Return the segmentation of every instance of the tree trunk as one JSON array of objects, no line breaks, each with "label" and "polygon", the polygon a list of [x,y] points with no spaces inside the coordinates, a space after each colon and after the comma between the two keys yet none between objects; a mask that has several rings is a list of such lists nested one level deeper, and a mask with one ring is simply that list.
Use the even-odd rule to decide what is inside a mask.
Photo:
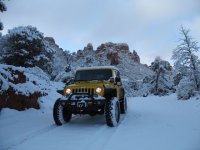
[{"label": "tree trunk", "polygon": [[158,95],[158,82],[160,75],[161,70],[159,69],[157,74],[155,75],[157,75],[156,78],[156,86],[155,84],[156,95]]}]

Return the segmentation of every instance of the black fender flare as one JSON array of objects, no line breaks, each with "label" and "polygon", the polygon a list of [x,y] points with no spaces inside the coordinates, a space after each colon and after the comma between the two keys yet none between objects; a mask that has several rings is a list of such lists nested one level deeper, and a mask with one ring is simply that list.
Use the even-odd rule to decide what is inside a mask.
[{"label": "black fender flare", "polygon": [[105,88],[104,97],[107,99],[111,99],[113,97],[117,97],[117,90],[114,88]]}]

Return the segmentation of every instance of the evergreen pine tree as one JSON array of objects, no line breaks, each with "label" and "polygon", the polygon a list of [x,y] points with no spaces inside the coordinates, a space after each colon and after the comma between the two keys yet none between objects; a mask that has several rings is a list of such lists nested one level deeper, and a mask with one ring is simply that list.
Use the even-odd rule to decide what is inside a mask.
[{"label": "evergreen pine tree", "polygon": [[174,86],[171,78],[172,70],[172,68],[169,62],[166,61],[161,59],[160,57],[156,57],[154,61],[154,62],[151,63],[150,69],[151,69],[155,72],[155,76],[153,76],[153,78],[151,82],[152,86],[151,93],[153,93],[155,95],[165,95],[169,93],[170,93],[171,89],[173,92],[173,86]]}]

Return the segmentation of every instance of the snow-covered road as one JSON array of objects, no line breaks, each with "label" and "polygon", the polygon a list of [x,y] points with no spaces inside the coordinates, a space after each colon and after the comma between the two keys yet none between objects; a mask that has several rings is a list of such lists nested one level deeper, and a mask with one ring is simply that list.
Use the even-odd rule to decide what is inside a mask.
[{"label": "snow-covered road", "polygon": [[0,115],[0,150],[5,150],[9,149],[14,150],[53,150],[57,149],[76,150],[133,150],[131,149],[139,150],[200,150],[200,100],[193,99],[188,101],[177,101],[175,95],[170,95],[172,96],[162,97],[132,98],[128,98],[128,112],[126,115],[122,115],[120,123],[117,127],[111,128],[106,126],[105,123],[104,116],[97,116],[91,117],[87,115],[83,116],[74,116],[71,122],[60,127],[58,127],[53,123],[52,112],[47,109],[42,111],[31,109],[24,112],[19,112],[7,109],[3,109]]}]

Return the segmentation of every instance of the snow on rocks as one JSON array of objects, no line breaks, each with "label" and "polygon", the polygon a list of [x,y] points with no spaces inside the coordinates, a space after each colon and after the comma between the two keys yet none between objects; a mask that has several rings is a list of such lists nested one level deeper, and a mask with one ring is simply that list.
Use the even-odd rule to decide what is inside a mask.
[{"label": "snow on rocks", "polygon": [[85,50],[79,50],[76,55],[76,53],[73,55],[72,60],[71,67],[71,71],[74,71],[78,69],[76,68],[83,67],[106,66],[111,65],[117,67],[120,72],[122,79],[127,79],[122,81],[125,88],[127,96],[138,96],[138,90],[134,90],[132,89],[132,85],[139,80],[143,80],[146,76],[150,76],[154,75],[154,72],[146,66],[140,63],[140,59],[136,51],[131,52],[129,49],[128,45],[125,43],[117,43],[107,42],[109,43],[104,43],[99,46],[96,50],[94,50],[88,46],[83,49]]},{"label": "snow on rocks", "polygon": [[53,85],[53,82],[51,82],[47,74],[43,72],[40,68],[36,67],[32,68],[16,67],[13,66],[0,64],[0,77],[1,75],[0,82],[0,108],[2,108],[6,107],[15,109],[19,110],[23,110],[26,108],[34,108],[39,109],[40,105],[38,101],[40,97],[48,95],[50,92]]}]

